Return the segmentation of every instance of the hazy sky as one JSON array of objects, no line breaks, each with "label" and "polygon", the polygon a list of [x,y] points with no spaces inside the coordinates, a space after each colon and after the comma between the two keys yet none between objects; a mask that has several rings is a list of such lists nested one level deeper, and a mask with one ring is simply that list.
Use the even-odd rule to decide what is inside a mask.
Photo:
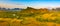
[{"label": "hazy sky", "polygon": [[60,7],[60,0],[0,0],[0,6],[9,7],[19,7],[24,8],[28,6],[36,8],[45,7]]}]

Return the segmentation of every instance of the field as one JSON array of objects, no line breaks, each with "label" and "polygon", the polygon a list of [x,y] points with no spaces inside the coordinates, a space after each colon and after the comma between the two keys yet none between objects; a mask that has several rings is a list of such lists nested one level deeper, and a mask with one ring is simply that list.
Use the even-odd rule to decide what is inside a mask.
[{"label": "field", "polygon": [[42,10],[44,9],[39,10],[33,9],[27,8],[29,9],[27,9],[20,11],[0,11],[0,26],[60,26],[60,11],[57,11],[53,10],[49,11],[46,9]]}]

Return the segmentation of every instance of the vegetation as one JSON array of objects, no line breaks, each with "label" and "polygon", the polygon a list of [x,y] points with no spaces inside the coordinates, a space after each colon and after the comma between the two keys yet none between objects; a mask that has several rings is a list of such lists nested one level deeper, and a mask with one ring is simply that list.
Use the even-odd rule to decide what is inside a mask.
[{"label": "vegetation", "polygon": [[[8,26],[60,26],[60,25],[56,25],[56,24],[60,24],[60,11],[57,11],[53,9],[51,10],[46,9],[48,8],[40,9],[36,9],[29,7],[26,8],[28,9],[24,9],[20,11],[2,11],[1,9],[0,16],[0,22],[5,24],[7,22]],[[0,25],[0,26],[4,26],[4,25]],[[7,25],[5,25],[5,26],[6,26]]]}]

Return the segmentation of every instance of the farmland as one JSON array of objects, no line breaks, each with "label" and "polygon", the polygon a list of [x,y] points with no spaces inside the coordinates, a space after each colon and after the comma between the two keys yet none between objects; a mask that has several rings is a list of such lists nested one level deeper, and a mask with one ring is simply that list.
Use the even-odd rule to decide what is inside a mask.
[{"label": "farmland", "polygon": [[60,11],[51,10],[45,9],[47,8],[43,9],[37,9],[31,8],[27,7],[29,8],[19,11],[2,11],[1,9],[0,14],[0,26],[60,26]]}]

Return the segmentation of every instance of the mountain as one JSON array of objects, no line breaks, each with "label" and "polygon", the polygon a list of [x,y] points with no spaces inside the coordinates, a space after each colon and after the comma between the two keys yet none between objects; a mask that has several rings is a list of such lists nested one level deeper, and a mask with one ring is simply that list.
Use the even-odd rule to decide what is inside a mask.
[{"label": "mountain", "polygon": [[3,8],[5,7],[1,8],[0,6],[0,10],[12,11],[14,11],[23,10],[23,8]]}]

